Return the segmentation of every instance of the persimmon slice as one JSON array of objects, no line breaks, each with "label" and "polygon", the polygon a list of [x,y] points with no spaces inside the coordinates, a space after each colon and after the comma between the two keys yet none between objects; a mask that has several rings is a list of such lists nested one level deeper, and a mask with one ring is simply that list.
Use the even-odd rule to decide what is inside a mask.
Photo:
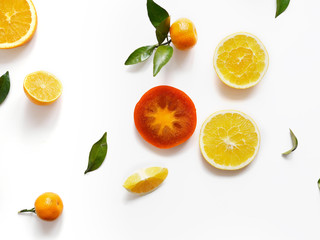
[{"label": "persimmon slice", "polygon": [[137,130],[144,139],[151,144],[159,148],[171,148],[181,144],[191,137],[196,127],[197,119],[195,105],[188,95],[182,91],[173,87],[167,86],[158,86],[151,89],[144,94],[136,105],[134,112],[134,119]]}]

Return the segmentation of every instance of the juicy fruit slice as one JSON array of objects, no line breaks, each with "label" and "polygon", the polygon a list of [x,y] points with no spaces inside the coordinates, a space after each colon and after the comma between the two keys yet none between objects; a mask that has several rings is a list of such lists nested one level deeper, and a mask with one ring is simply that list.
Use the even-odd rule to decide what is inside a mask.
[{"label": "juicy fruit slice", "polygon": [[149,90],[149,91],[144,94],[136,105],[134,112],[134,119],[137,130],[144,139],[151,144],[159,148],[171,148],[180,144],[181,144],[191,137],[195,129],[197,120],[195,107],[193,102],[185,93],[178,89],[168,86],[159,86]]},{"label": "juicy fruit slice", "polygon": [[233,110],[228,111],[222,111],[212,114],[203,124],[200,133],[200,147],[202,155],[208,163],[217,168],[225,170],[235,170],[240,169],[248,165],[255,157],[259,149],[260,143],[260,134],[257,126],[251,118],[243,113]]},{"label": "juicy fruit slice", "polygon": [[0,49],[4,49],[17,47],[27,42],[31,39],[35,32],[37,25],[37,16],[35,8],[31,0],[1,0],[0,3]]},{"label": "juicy fruit slice", "polygon": [[50,73],[43,71],[37,71],[26,76],[23,84],[24,90],[29,99],[34,103],[40,105],[46,105],[50,104],[54,102],[59,98],[62,93],[62,85],[60,81],[53,75]]},{"label": "juicy fruit slice", "polygon": [[177,48],[180,50],[186,50],[191,48],[197,43],[198,35],[197,37],[197,32],[195,26],[192,21],[186,18],[180,18],[170,26],[170,35],[172,42],[175,46]]},{"label": "juicy fruit slice", "polygon": [[168,174],[168,170],[167,168],[157,167],[151,167],[149,168],[141,169],[135,173],[128,177],[123,186],[129,191],[133,193],[141,194],[145,194],[150,192],[156,189],[166,178]]},{"label": "juicy fruit slice", "polygon": [[251,87],[257,84],[264,76],[268,68],[269,60],[267,51],[259,39],[253,35],[246,33],[236,33],[223,39],[216,49],[214,56],[214,67],[217,74],[222,81],[227,85],[234,88],[243,89]]}]

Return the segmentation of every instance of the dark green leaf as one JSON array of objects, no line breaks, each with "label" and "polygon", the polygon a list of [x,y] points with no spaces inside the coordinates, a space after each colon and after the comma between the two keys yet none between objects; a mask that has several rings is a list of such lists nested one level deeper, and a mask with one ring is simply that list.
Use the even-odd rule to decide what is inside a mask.
[{"label": "dark green leaf", "polygon": [[9,92],[10,88],[10,80],[9,73],[8,70],[5,74],[0,77],[0,104],[5,100]]},{"label": "dark green leaf", "polygon": [[149,18],[153,26],[156,28],[161,24],[161,22],[165,20],[169,16],[168,12],[157,4],[152,0],[147,0],[147,9]]},{"label": "dark green leaf", "polygon": [[320,190],[320,178],[318,181],[318,187]]},{"label": "dark green leaf", "polygon": [[287,155],[294,151],[297,147],[298,145],[298,141],[296,137],[292,131],[293,130],[289,129],[290,130],[290,134],[292,142],[292,146],[293,145],[291,149],[281,154],[286,155]]},{"label": "dark green leaf", "polygon": [[125,65],[131,65],[136,64],[140,62],[142,62],[148,59],[152,54],[154,49],[155,49],[156,45],[152,45],[154,46],[145,46],[137,49],[132,53],[131,54],[128,58],[125,63]]},{"label": "dark green leaf", "polygon": [[277,17],[284,12],[287,8],[290,2],[290,0],[277,0],[277,8],[275,17]]},{"label": "dark green leaf", "polygon": [[101,139],[92,146],[89,156],[89,160],[87,170],[86,168],[85,174],[89,172],[93,171],[99,168],[103,162],[106,156],[108,147],[106,141],[107,133],[104,133],[104,134]]},{"label": "dark green leaf", "polygon": [[165,46],[159,46],[155,54],[153,62],[153,76],[156,76],[163,66],[168,63],[171,58],[173,54],[173,49],[172,47],[168,45],[163,45]]},{"label": "dark green leaf", "polygon": [[170,27],[170,16],[168,17],[164,20],[161,23],[156,29],[156,36],[159,44],[163,43],[163,41],[167,38]]}]

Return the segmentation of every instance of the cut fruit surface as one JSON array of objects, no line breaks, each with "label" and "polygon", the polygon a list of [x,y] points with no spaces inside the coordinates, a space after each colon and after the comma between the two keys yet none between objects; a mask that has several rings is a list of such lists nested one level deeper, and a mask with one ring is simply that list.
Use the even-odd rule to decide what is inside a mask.
[{"label": "cut fruit surface", "polygon": [[168,86],[159,86],[149,90],[149,91],[144,94],[136,105],[134,112],[134,119],[137,130],[144,139],[151,144],[159,148],[170,148],[178,145],[184,142],[191,137],[195,129],[197,120],[195,107],[193,102],[185,93],[178,89]]},{"label": "cut fruit surface", "polygon": [[259,149],[260,143],[260,134],[257,126],[251,118],[245,114],[234,110],[226,110],[217,112],[208,117],[208,118],[203,124],[200,133],[200,147],[202,155],[208,163],[217,168],[225,170],[235,170],[240,169],[248,165],[255,157]]},{"label": "cut fruit surface", "polygon": [[35,8],[31,0],[1,0],[0,3],[0,49],[4,49],[17,47],[27,42],[31,39],[35,32],[37,25],[37,16]]},{"label": "cut fruit surface", "polygon": [[34,103],[40,105],[47,105],[52,103],[56,101],[60,96],[62,92],[62,85],[60,81],[53,75],[50,73],[43,71],[37,71],[26,76],[24,82],[23,87],[26,94],[29,99]]},{"label": "cut fruit surface", "polygon": [[135,173],[128,177],[123,186],[129,191],[133,193],[141,194],[145,194],[150,192],[157,188],[166,178],[168,174],[168,170],[167,168],[157,167],[151,167],[149,168],[141,169]]},{"label": "cut fruit surface", "polygon": [[259,39],[253,35],[248,33],[235,33],[223,39],[216,49],[214,55],[214,67],[217,74],[221,80],[223,82],[227,85],[234,88],[243,89],[251,87],[257,84],[264,76],[268,68],[269,60],[267,50]]}]

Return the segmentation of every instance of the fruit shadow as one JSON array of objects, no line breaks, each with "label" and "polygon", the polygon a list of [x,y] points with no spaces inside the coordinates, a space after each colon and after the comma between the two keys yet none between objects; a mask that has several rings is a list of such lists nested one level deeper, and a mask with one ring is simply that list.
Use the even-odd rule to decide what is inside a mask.
[{"label": "fruit shadow", "polygon": [[31,41],[23,45],[16,48],[8,49],[0,49],[0,65],[2,64],[6,64],[10,63],[19,57],[24,54],[27,55],[34,47],[36,38],[35,40],[34,38],[36,37],[36,33],[32,40]]},{"label": "fruit shadow", "polygon": [[45,221],[39,218],[36,214],[32,213],[20,213],[21,217],[32,218],[33,218],[32,225],[33,225],[34,233],[37,236],[44,237],[49,235],[54,236],[52,235],[57,236],[61,230],[62,223],[63,219],[63,214],[57,219],[53,221]]},{"label": "fruit shadow", "polygon": [[[174,48],[174,52],[172,58],[166,66],[165,65],[161,71],[164,71],[165,77],[166,75],[165,79],[168,79],[168,83],[169,81],[171,82],[170,78],[172,77],[172,72],[183,71],[180,69],[184,68],[188,68],[190,67],[188,66],[193,64],[193,59],[195,58],[191,57],[194,55],[192,51],[194,51],[192,49],[190,50],[183,51],[176,48]],[[189,62],[189,64],[185,64],[188,62]]]},{"label": "fruit shadow", "polygon": [[60,233],[62,227],[63,215],[63,213],[59,218],[53,221],[46,221],[42,220],[37,217],[37,220],[36,225],[38,225],[39,226],[35,227],[35,233],[36,235],[45,236],[50,235],[50,237],[58,236]]},{"label": "fruit shadow", "polygon": [[40,135],[46,136],[51,129],[54,129],[56,123],[61,109],[61,98],[54,103],[50,105],[44,106],[40,106],[35,104],[31,102],[27,99],[25,99],[25,103],[24,112],[22,118],[24,119],[22,127],[22,131],[26,136],[30,137],[34,136],[37,137]]},{"label": "fruit shadow", "polygon": [[239,100],[248,98],[251,94],[252,95],[255,90],[256,86],[246,89],[236,89],[228,86],[222,82],[216,74],[214,74],[214,81],[217,82],[218,89],[220,94],[232,100]]},{"label": "fruit shadow", "polygon": [[167,149],[161,149],[154,146],[145,141],[138,132],[137,132],[135,128],[134,130],[136,138],[141,144],[145,146],[145,148],[151,152],[153,152],[161,156],[170,156],[178,154],[181,150],[182,151],[186,143],[186,142],[179,145],[175,147]]},{"label": "fruit shadow", "polygon": [[211,173],[215,175],[216,175],[224,177],[229,177],[241,175],[248,171],[251,166],[254,163],[252,162],[247,166],[241,169],[237,170],[224,170],[216,168],[215,167],[210,165],[203,157],[200,150],[198,151],[203,164],[206,170]]},{"label": "fruit shadow", "polygon": [[147,198],[147,196],[151,194],[155,191],[156,191],[161,188],[166,184],[166,181],[165,181],[162,183],[157,187],[151,191],[145,194],[140,194],[142,195],[131,193],[128,191],[125,197],[125,202],[137,201],[136,200],[138,199]]}]

